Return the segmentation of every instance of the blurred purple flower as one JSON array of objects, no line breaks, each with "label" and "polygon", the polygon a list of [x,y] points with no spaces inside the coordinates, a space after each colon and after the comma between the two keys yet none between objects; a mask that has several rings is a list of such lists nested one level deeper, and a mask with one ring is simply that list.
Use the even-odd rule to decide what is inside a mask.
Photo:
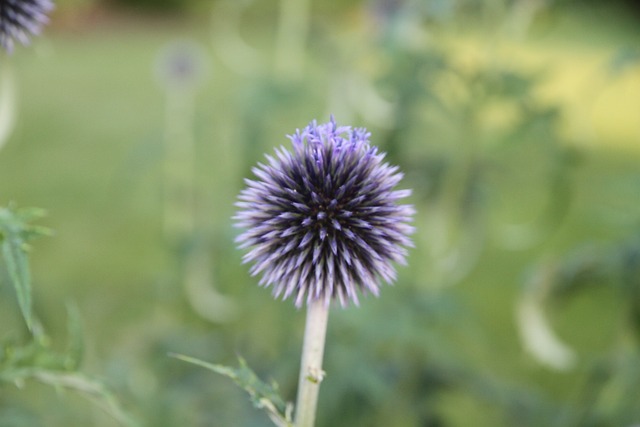
[{"label": "blurred purple flower", "polygon": [[240,248],[252,248],[242,260],[253,263],[251,275],[262,273],[261,286],[273,286],[274,297],[293,297],[297,306],[319,299],[328,303],[337,298],[344,307],[349,300],[358,305],[358,291],[378,295],[380,278],[390,284],[397,277],[392,262],[404,264],[407,250],[413,244],[408,236],[414,229],[410,224],[414,211],[413,206],[397,204],[398,200],[410,196],[411,190],[393,190],[403,176],[396,167],[383,162],[384,156],[368,143],[370,134],[364,128],[338,127],[332,116],[331,122],[319,125],[314,120],[303,130],[289,136],[293,144],[293,152],[281,147],[274,157],[267,155],[268,164],[260,164],[252,170],[258,180],[245,180],[247,187],[242,191],[236,204],[240,209],[234,218],[238,226],[247,230],[236,239]]},{"label": "blurred purple flower", "polygon": [[15,39],[26,46],[29,42],[29,34],[36,35],[40,33],[42,26],[48,22],[47,13],[53,9],[54,5],[51,0],[0,0],[0,44],[7,52],[12,53]]},{"label": "blurred purple flower", "polygon": [[208,70],[207,55],[205,51],[201,46],[194,42],[182,40],[174,42],[165,47],[160,53],[156,62],[156,74],[160,82],[164,85],[171,87],[181,87],[183,88],[195,86],[203,80],[207,75]]}]

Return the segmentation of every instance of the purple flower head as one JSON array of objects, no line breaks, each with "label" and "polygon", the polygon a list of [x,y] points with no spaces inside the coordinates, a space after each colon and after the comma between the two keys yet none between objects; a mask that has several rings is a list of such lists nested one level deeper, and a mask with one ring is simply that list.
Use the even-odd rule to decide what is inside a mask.
[{"label": "purple flower head", "polygon": [[194,42],[186,41],[178,41],[172,43],[163,49],[160,54],[156,63],[156,74],[162,84],[168,87],[177,87],[186,88],[195,86],[205,78],[207,73],[207,58],[204,49]]},{"label": "purple flower head", "polygon": [[24,45],[29,44],[29,34],[36,35],[40,33],[42,26],[48,22],[47,13],[51,11],[54,6],[52,0],[0,0],[0,44],[7,52],[12,53],[15,39]]},{"label": "purple flower head", "polygon": [[252,169],[257,180],[245,180],[247,187],[241,192],[236,206],[241,208],[234,218],[238,226],[247,230],[236,239],[242,249],[251,248],[242,260],[252,263],[251,275],[262,274],[260,286],[272,286],[275,297],[294,298],[297,306],[320,299],[328,303],[337,298],[344,307],[349,300],[358,305],[358,292],[378,294],[381,279],[389,283],[395,281],[396,273],[393,262],[404,264],[408,249],[413,244],[408,236],[414,229],[410,224],[414,211],[413,206],[396,203],[411,194],[410,190],[394,190],[403,176],[396,167],[383,162],[384,156],[368,143],[370,134],[364,128],[338,127],[332,116],[330,122],[318,125],[314,120],[303,130],[289,136],[293,144],[293,152],[282,147],[275,150],[276,156],[266,156],[268,162]]}]

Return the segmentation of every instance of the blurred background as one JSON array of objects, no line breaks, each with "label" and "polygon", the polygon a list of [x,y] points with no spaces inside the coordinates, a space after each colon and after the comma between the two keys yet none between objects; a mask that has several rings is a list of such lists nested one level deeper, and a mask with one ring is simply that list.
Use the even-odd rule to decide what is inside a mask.
[{"label": "blurred background", "polygon": [[[417,206],[415,248],[394,287],[383,287],[380,298],[363,298],[359,308],[332,309],[325,355],[326,376],[320,395],[317,426],[630,426],[640,424],[640,7],[635,1],[521,0],[214,0],[58,0],[50,24],[29,48],[19,47],[10,59],[14,124],[0,151],[0,205],[44,208],[48,215],[36,222],[56,232],[31,242],[34,312],[47,334],[48,351],[64,352],[68,341],[66,304],[77,307],[85,345],[81,370],[103,382],[134,421],[141,426],[270,426],[270,420],[228,379],[168,356],[178,352],[216,363],[235,365],[240,354],[263,379],[278,381],[283,398],[294,401],[305,315],[289,302],[276,301],[250,277],[234,244],[233,203],[252,167],[312,119],[368,127],[373,141],[406,173],[402,186],[414,190],[411,202]],[[28,380],[19,387],[4,382],[0,389],[0,426],[123,426],[89,396]],[[7,273],[0,263],[0,338],[4,352],[29,340]]]}]

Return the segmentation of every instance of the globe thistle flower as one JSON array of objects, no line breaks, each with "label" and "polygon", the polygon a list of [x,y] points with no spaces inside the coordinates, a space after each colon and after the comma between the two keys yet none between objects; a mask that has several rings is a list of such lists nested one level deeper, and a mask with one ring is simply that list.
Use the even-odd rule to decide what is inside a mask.
[{"label": "globe thistle flower", "polygon": [[266,156],[268,163],[252,168],[257,180],[245,180],[247,187],[242,191],[236,204],[240,209],[234,218],[238,226],[247,229],[237,239],[240,248],[252,248],[242,259],[253,264],[250,271],[253,276],[262,273],[260,286],[273,286],[273,294],[284,299],[293,297],[297,306],[319,300],[328,303],[335,298],[344,306],[349,300],[358,305],[358,293],[378,295],[381,279],[390,284],[397,278],[393,262],[404,264],[407,250],[413,244],[408,236],[414,229],[409,224],[414,213],[413,206],[396,203],[411,194],[411,190],[394,190],[403,176],[396,167],[383,162],[385,155],[369,144],[370,133],[364,128],[338,127],[332,116],[330,122],[318,125],[314,120],[303,130],[289,136],[293,146],[292,152],[282,147],[276,150],[276,156]]},{"label": "globe thistle flower", "polygon": [[29,43],[29,34],[35,35],[39,34],[42,26],[48,22],[47,13],[51,11],[54,6],[52,0],[0,0],[0,45],[9,53],[13,52],[14,43],[14,39],[25,45]]},{"label": "globe thistle flower", "polygon": [[186,89],[195,87],[206,78],[209,70],[206,52],[201,46],[193,42],[186,40],[173,42],[162,49],[157,58],[154,71],[159,82],[169,88],[173,88]]}]

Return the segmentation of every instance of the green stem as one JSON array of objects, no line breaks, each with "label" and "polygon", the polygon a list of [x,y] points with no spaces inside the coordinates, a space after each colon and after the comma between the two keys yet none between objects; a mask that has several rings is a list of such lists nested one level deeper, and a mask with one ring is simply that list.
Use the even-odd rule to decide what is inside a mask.
[{"label": "green stem", "polygon": [[13,129],[16,115],[15,102],[15,87],[13,80],[12,71],[6,57],[0,55],[0,149],[5,144]]},{"label": "green stem", "polygon": [[165,128],[164,181],[164,233],[170,243],[175,243],[191,235],[194,229],[194,190],[195,146],[192,128],[193,124],[195,98],[194,91],[190,88],[174,87],[167,90],[167,98]]},{"label": "green stem", "polygon": [[320,384],[324,376],[322,365],[329,309],[329,304],[322,300],[317,300],[310,303],[307,308],[306,322],[301,364],[297,399],[296,406],[295,427],[313,427],[314,423]]}]

